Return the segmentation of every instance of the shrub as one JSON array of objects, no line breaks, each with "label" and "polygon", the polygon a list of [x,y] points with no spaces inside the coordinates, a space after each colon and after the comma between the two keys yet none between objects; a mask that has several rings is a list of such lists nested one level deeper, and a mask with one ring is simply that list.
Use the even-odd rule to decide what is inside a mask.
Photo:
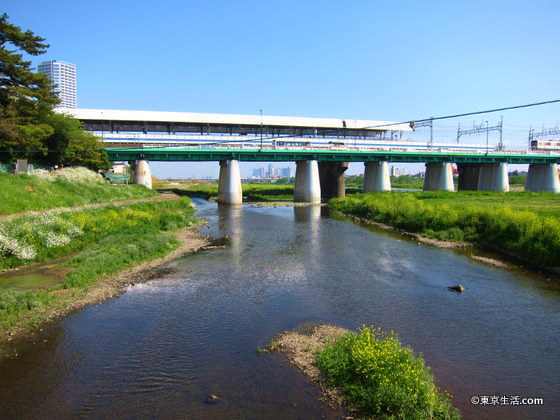
[{"label": "shrub", "polygon": [[351,333],[341,337],[334,343],[321,350],[317,356],[317,364],[328,382],[342,391],[350,407],[362,413],[381,419],[461,419],[458,412],[450,403],[448,394],[440,392],[435,384],[429,368],[425,366],[421,355],[415,355],[410,348],[404,347],[392,332],[388,334],[377,328],[363,326],[358,333]]}]

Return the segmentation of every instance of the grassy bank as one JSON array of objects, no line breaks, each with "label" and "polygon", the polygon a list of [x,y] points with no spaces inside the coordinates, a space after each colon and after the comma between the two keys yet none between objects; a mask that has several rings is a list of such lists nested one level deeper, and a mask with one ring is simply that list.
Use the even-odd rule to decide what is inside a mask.
[{"label": "grassy bank", "polygon": [[485,243],[517,256],[537,265],[547,267],[560,266],[560,196],[548,193],[511,193],[465,192],[452,193],[438,192],[424,192],[420,193],[385,193],[359,194],[343,199],[335,199],[331,201],[332,209],[389,225],[429,237],[446,241],[465,241]]},{"label": "grassy bank", "polygon": [[114,206],[76,211],[57,212],[53,211],[38,215],[27,215],[0,224],[0,268],[11,268],[70,255],[72,257],[57,268],[64,274],[61,282],[55,286],[33,291],[21,291],[16,288],[0,289],[0,329],[9,330],[22,324],[31,325],[41,322],[50,309],[64,306],[79,297],[83,297],[98,279],[111,275],[136,264],[163,256],[177,247],[179,243],[173,232],[192,225],[197,221],[189,198],[182,198],[177,200],[139,203],[127,206]]},{"label": "grassy bank", "polygon": [[0,215],[18,213],[23,211],[48,209],[58,207],[70,207],[103,202],[117,201],[150,197],[158,194],[140,185],[111,185],[100,176],[88,170],[70,168],[58,171],[61,176],[52,176],[48,171],[38,171],[34,174],[30,175],[25,174],[15,175],[0,173],[0,189],[3,198],[0,202]]},{"label": "grassy bank", "polygon": [[316,362],[328,383],[341,391],[349,407],[358,412],[377,419],[460,419],[459,413],[451,404],[447,395],[439,391],[435,384],[429,368],[425,366],[422,357],[414,354],[412,349],[402,346],[395,334],[387,334],[378,329],[364,327],[357,333],[351,332],[341,337],[318,352]]}]

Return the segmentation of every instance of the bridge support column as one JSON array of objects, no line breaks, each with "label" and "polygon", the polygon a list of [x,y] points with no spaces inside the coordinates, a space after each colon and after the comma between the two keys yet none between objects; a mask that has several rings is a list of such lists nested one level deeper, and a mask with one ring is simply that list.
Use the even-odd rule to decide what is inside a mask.
[{"label": "bridge support column", "polygon": [[348,168],[348,162],[320,162],[318,165],[319,173],[321,197],[326,200],[333,198],[345,198],[345,182],[344,173]]},{"label": "bridge support column", "polygon": [[509,191],[509,186],[508,167],[507,163],[488,163],[480,165],[477,190],[494,191],[498,191],[505,192]]},{"label": "bridge support column", "polygon": [[426,170],[423,190],[427,191],[428,190],[454,191],[452,168],[451,163],[443,162],[431,162],[426,164]]},{"label": "bridge support column", "polygon": [[151,173],[148,161],[144,160],[137,160],[133,166],[134,175],[133,178],[133,184],[140,184],[145,186],[151,189],[152,187],[152,182]]},{"label": "bridge support column", "polygon": [[390,191],[391,189],[388,162],[384,161],[374,161],[370,162],[365,162],[364,180],[363,191],[365,193],[379,191]]},{"label": "bridge support column", "polygon": [[218,188],[218,203],[225,204],[242,204],[242,194],[241,181],[239,169],[239,164],[237,160],[231,160],[227,161],[220,161],[220,170]]},{"label": "bridge support column", "polygon": [[296,202],[321,203],[321,189],[319,177],[318,163],[314,160],[308,161],[300,161],[296,162],[296,176],[294,194],[294,201]]},{"label": "bridge support column", "polygon": [[477,190],[480,171],[480,164],[464,163],[460,163],[457,165],[459,174],[458,181],[458,190]]},{"label": "bridge support column", "polygon": [[527,179],[525,185],[525,190],[529,191],[540,192],[538,191],[560,193],[560,183],[558,166],[555,162],[551,164],[530,164]]}]

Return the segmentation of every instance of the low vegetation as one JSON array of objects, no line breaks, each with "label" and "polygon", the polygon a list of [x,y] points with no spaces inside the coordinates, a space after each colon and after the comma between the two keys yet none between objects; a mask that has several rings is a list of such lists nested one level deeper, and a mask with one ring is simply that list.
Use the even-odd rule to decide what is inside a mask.
[{"label": "low vegetation", "polygon": [[182,198],[177,200],[146,202],[125,206],[113,206],[75,211],[51,211],[37,215],[25,215],[7,222],[0,223],[0,270],[65,256],[73,256],[59,268],[66,273],[63,281],[54,287],[36,291],[0,290],[0,327],[7,329],[19,322],[21,318],[59,304],[64,301],[85,294],[90,286],[98,279],[118,272],[139,262],[150,260],[164,255],[177,247],[179,243],[172,232],[196,223],[194,211],[188,198]]},{"label": "low vegetation", "polygon": [[[293,185],[277,184],[268,183],[264,184],[251,183],[249,184],[243,184],[242,187],[244,201],[250,202],[293,201]],[[158,184],[158,188],[165,189],[170,189],[180,195],[185,195],[191,197],[195,197],[207,199],[215,199],[218,195],[218,184],[201,181],[182,181],[182,182],[163,184]]]},{"label": "low vegetation", "polygon": [[332,208],[341,212],[364,218],[441,240],[478,242],[490,245],[517,256],[537,265],[550,267],[559,265],[560,257],[560,197],[551,193],[542,193],[440,192],[420,192],[418,193],[384,193],[358,194],[342,199],[335,199],[331,201]]},{"label": "low vegetation", "polygon": [[52,173],[44,170],[38,170],[29,175],[25,174],[15,175],[0,173],[0,188],[3,198],[0,202],[0,215],[12,214],[32,210],[40,210],[61,207],[70,207],[96,203],[116,201],[150,197],[158,194],[140,185],[111,185],[99,175],[92,171],[82,168],[66,168]]},{"label": "low vegetation", "polygon": [[449,395],[440,391],[435,385],[433,376],[420,355],[415,355],[411,349],[403,346],[393,333],[384,333],[378,328],[364,326],[356,333],[351,332],[339,338],[331,344],[327,345],[317,353],[316,363],[325,378],[327,383],[341,391],[349,408],[376,419],[404,419],[408,420],[435,419],[460,419],[459,413],[450,403]]}]

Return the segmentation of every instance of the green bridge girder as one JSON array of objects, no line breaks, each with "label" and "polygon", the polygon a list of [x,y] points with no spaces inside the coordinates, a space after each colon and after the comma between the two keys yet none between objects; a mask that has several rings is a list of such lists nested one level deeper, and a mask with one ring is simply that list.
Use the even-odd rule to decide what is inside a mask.
[{"label": "green bridge girder", "polygon": [[176,148],[170,149],[156,148],[132,149],[106,148],[110,161],[130,161],[137,160],[160,161],[222,161],[227,160],[272,162],[277,161],[293,161],[316,160],[320,162],[356,162],[379,161],[410,163],[435,162],[468,163],[497,163],[504,162],[513,164],[560,163],[560,154],[510,153],[492,153],[486,154],[478,153],[440,152],[367,151],[298,150],[246,149],[184,149]]}]

